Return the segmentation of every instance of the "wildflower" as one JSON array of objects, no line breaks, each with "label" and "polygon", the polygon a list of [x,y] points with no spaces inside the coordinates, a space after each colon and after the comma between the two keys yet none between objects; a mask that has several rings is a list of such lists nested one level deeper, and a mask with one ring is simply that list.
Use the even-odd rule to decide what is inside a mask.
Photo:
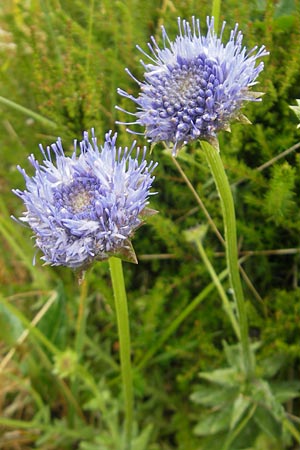
[{"label": "wildflower", "polygon": [[135,157],[131,156],[136,142],[128,149],[116,148],[117,133],[112,136],[110,132],[106,134],[104,145],[98,148],[97,141],[92,130],[92,138],[90,143],[87,131],[84,135],[78,153],[76,140],[72,157],[66,157],[60,139],[45,150],[40,146],[44,159],[43,164],[39,164],[31,154],[29,160],[35,170],[35,176],[29,177],[23,168],[18,167],[25,179],[27,191],[16,190],[12,191],[22,199],[27,209],[19,220],[29,225],[34,232],[37,247],[43,252],[42,260],[53,265],[61,265],[73,268],[83,268],[95,260],[102,260],[113,254],[136,263],[136,258],[130,242],[133,232],[143,223],[142,216],[150,215],[153,211],[146,208],[153,178],[152,172],[156,165],[151,161],[148,165],[145,159],[146,147],[141,153],[138,147]]},{"label": "wildflower", "polygon": [[[152,43],[148,44],[151,54],[145,53],[141,48],[136,47],[151,61],[147,63],[141,62],[145,70],[144,81],[140,82],[126,69],[129,74],[140,86],[140,92],[137,98],[121,89],[117,89],[119,94],[132,100],[138,105],[137,112],[128,114],[136,116],[136,120],[130,123],[118,122],[129,125],[138,124],[145,127],[145,135],[150,142],[165,141],[168,145],[173,144],[173,155],[183,145],[196,139],[207,140],[215,144],[217,132],[224,129],[229,131],[229,124],[233,119],[246,120],[239,112],[243,102],[260,100],[261,93],[250,92],[249,88],[255,84],[255,80],[264,67],[263,62],[256,65],[257,59],[268,54],[263,45],[259,50],[255,47],[249,52],[242,45],[243,36],[237,25],[231,32],[229,40],[225,45],[221,42],[225,26],[224,21],[219,38],[214,31],[214,18],[207,18],[208,31],[206,36],[201,35],[200,24],[198,19],[193,18],[192,26],[185,20],[178,19],[179,34],[173,42],[169,40],[166,30],[162,26],[163,46],[161,50],[152,36]],[[117,107],[121,111],[128,113],[124,109]]]}]

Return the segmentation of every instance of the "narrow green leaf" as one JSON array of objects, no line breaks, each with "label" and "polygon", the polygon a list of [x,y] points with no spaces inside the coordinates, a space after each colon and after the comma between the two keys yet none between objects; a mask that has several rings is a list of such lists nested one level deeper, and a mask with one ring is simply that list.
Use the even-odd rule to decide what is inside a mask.
[{"label": "narrow green leaf", "polygon": [[243,395],[244,394],[239,394],[234,403],[232,413],[230,425],[230,429],[232,430],[237,424],[241,419],[245,413],[249,408],[251,406],[251,402],[250,398]]},{"label": "narrow green leaf", "polygon": [[39,330],[58,348],[63,349],[66,343],[66,337],[68,325],[68,319],[66,309],[66,300],[64,291],[62,285],[57,288],[57,297],[53,305],[47,311],[40,321],[38,325]]},{"label": "narrow green leaf", "polygon": [[49,127],[53,128],[57,128],[57,124],[50,120],[31,110],[21,105],[1,96],[0,97],[0,103],[4,104],[24,114]]},{"label": "narrow green leaf", "polygon": [[9,345],[14,345],[24,330],[23,326],[20,319],[14,315],[11,311],[6,308],[5,304],[0,303],[0,339],[4,342]]}]

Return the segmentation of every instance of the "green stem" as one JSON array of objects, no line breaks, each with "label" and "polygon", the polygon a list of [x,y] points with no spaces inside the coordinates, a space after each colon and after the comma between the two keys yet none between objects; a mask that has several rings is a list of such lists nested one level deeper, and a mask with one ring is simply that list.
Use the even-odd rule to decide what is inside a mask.
[{"label": "green stem", "polygon": [[[84,277],[80,284],[80,295],[78,309],[78,313],[76,327],[76,331],[75,342],[74,346],[77,357],[77,361],[80,362],[82,355],[82,351],[84,343],[86,326],[86,315],[87,293],[87,281]],[[72,393],[75,398],[78,398],[78,379],[74,378],[71,383],[71,387]],[[72,427],[74,426],[75,414],[74,408],[70,408],[69,413],[69,422]]]},{"label": "green stem", "polygon": [[76,327],[75,350],[77,355],[78,361],[80,361],[82,354],[83,345],[85,336],[86,320],[87,289],[87,281],[85,277],[81,282],[80,289],[80,297],[79,302],[77,322]]},{"label": "green stem", "polygon": [[[225,245],[225,241],[224,241],[223,237],[216,226],[208,211],[205,206],[200,197],[187,176],[176,158],[172,156],[172,159],[175,165],[188,187],[194,196],[202,211],[207,219],[209,224],[223,246]],[[253,285],[251,281],[244,270],[242,266],[239,266],[239,269],[242,276],[248,287],[252,292],[256,299],[262,304],[263,302],[260,296]],[[167,150],[169,148],[166,146]]]},{"label": "green stem", "polygon": [[57,124],[54,122],[29,109],[25,107],[24,107],[17,103],[4,97],[0,96],[0,104],[4,104],[24,114],[45,125],[46,126],[53,128],[57,128]]},{"label": "green stem", "polygon": [[120,352],[121,371],[124,395],[125,407],[125,441],[124,450],[130,450],[131,446],[132,425],[133,419],[133,392],[132,373],[130,351],[130,337],[128,313],[126,293],[121,260],[115,257],[110,257],[109,262],[110,270],[115,302],[119,338]]},{"label": "green stem", "polygon": [[91,433],[89,429],[85,428],[78,429],[74,430],[69,428],[64,425],[60,425],[55,422],[55,426],[49,425],[41,422],[41,420],[28,421],[11,419],[2,417],[0,417],[0,427],[12,428],[14,430],[20,429],[25,430],[34,430],[35,434],[37,430],[44,431],[50,434],[54,434],[54,432],[61,436],[65,436],[73,439],[81,439],[88,440],[92,439]]},{"label": "green stem", "polygon": [[235,439],[245,427],[249,422],[253,416],[256,410],[257,406],[258,405],[254,404],[248,413],[238,425],[237,427],[232,430],[230,430],[229,434],[222,448],[222,450],[228,450]]},{"label": "green stem", "polygon": [[220,12],[221,6],[221,0],[213,0],[212,7],[212,15],[214,18],[214,24],[215,32],[217,32],[219,23]]},{"label": "green stem", "polygon": [[289,419],[285,418],[283,421],[283,427],[290,432],[297,442],[298,443],[300,443],[300,434],[296,427],[294,425]]},{"label": "green stem", "polygon": [[222,300],[224,309],[228,316],[230,320],[235,333],[238,339],[240,340],[240,332],[239,325],[234,314],[231,306],[227,296],[220,280],[208,258],[201,241],[201,239],[197,239],[195,242],[198,251],[211,277],[215,285]]},{"label": "green stem", "polygon": [[238,252],[237,245],[236,224],[234,204],[229,182],[218,150],[207,142],[201,140],[201,146],[204,152],[209,165],[220,196],[223,217],[225,236],[225,244],[227,264],[229,272],[231,285],[237,309],[240,332],[241,343],[243,355],[245,372],[248,376],[252,375],[253,371],[248,329],[248,323],[245,302],[239,273]]},{"label": "green stem", "polygon": [[195,198],[206,218],[212,229],[218,238],[220,242],[224,245],[224,240],[222,236],[210,215],[204,204],[201,199],[196,190],[187,176],[176,158],[176,157],[172,156],[172,159],[174,164],[185,182]]}]

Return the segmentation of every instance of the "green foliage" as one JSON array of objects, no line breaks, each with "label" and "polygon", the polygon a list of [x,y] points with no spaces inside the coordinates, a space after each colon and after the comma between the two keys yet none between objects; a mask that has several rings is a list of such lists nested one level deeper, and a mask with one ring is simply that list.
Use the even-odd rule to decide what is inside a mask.
[{"label": "green foliage", "polygon": [[[300,100],[298,99],[295,101],[297,102],[297,106],[290,106],[290,109],[292,109],[296,115],[299,120],[300,120]],[[297,128],[299,128],[300,126],[300,124],[298,124]]]},{"label": "green foliage", "polygon": [[289,217],[294,217],[297,213],[297,209],[293,199],[295,195],[295,180],[296,170],[286,162],[281,165],[276,165],[273,169],[268,191],[266,194],[265,203],[265,211],[267,216],[277,224],[283,224],[287,221]]},{"label": "green foliage", "polygon": [[[298,359],[299,354],[298,352],[299,348],[297,339],[300,332],[300,325],[299,321],[300,309],[300,293],[298,289],[288,291],[282,290],[274,290],[270,296],[266,297],[265,301],[268,313],[266,317],[258,322],[262,338],[266,344],[265,353],[271,355],[273,352],[285,359],[285,365],[287,369],[286,376],[292,379],[293,368]],[[290,375],[287,374],[290,370]]]},{"label": "green foliage", "polygon": [[[233,344],[235,337],[217,292],[194,246],[185,239],[184,231],[200,225],[207,227],[207,220],[166,152],[157,144],[149,158],[159,161],[154,188],[160,194],[152,198],[150,207],[160,211],[137,232],[133,242],[139,265],[124,264],[130,311],[136,404],[136,419],[133,450],[221,450],[295,450],[299,444],[299,326],[300,320],[299,273],[299,141],[298,120],[290,108],[300,97],[300,17],[298,3],[289,0],[277,2],[224,0],[221,7],[221,18],[227,21],[224,40],[233,24],[239,22],[247,48],[264,43],[270,52],[257,89],[266,93],[261,102],[247,106],[245,113],[254,125],[232,124],[232,132],[220,134],[220,148],[235,199],[240,251],[247,254],[243,267],[256,291],[245,284],[252,339],[259,338],[261,345],[256,351],[257,371],[251,384],[242,377],[238,348],[228,345],[223,348],[222,341]],[[41,266],[38,253],[36,265],[31,265],[35,255],[29,231],[15,224],[9,215],[20,216],[22,209],[21,201],[11,194],[11,188],[23,187],[23,181],[15,165],[26,166],[27,156],[33,152],[40,158],[38,144],[48,145],[61,135],[66,149],[72,148],[73,138],[80,139],[83,130],[95,127],[99,139],[108,129],[118,129],[120,145],[129,145],[132,138],[123,127],[116,127],[115,120],[123,120],[126,116],[114,109],[116,105],[132,110],[127,100],[117,96],[117,86],[137,95],[138,87],[124,71],[125,66],[139,79],[144,74],[136,44],[146,50],[151,34],[161,43],[160,25],[165,24],[172,39],[177,33],[177,17],[199,17],[205,28],[205,15],[210,14],[211,2],[178,0],[162,2],[154,1],[63,0],[27,1],[11,0],[0,5],[0,153],[0,247],[0,353],[0,447],[49,450],[78,448],[84,450],[121,449],[123,404],[120,386],[117,328],[107,263],[99,263],[87,273],[86,314],[87,325],[84,337],[82,354],[72,362],[72,372],[67,375],[57,368],[57,362],[75,351],[82,286],[78,287],[76,275],[65,269]],[[219,199],[205,160],[196,143],[178,153],[178,160],[222,234]],[[222,245],[209,227],[203,245],[218,275],[225,269]],[[222,284],[228,289],[228,280],[224,274]],[[138,145],[146,144],[142,137],[137,136]]]},{"label": "green foliage", "polygon": [[[295,430],[288,421],[285,411],[281,403],[299,396],[300,385],[298,381],[288,385],[280,385],[269,382],[263,378],[268,374],[263,372],[264,360],[258,368],[259,378],[254,377],[251,381],[245,379],[242,369],[241,349],[236,346],[230,347],[225,343],[225,352],[227,356],[227,362],[229,367],[208,372],[201,372],[200,377],[210,382],[208,386],[200,385],[191,396],[192,401],[204,407],[200,420],[195,426],[194,431],[197,435],[204,437],[204,449],[215,448],[223,441],[222,450],[232,450],[245,449],[245,442],[248,448],[255,448],[257,442],[260,441],[260,450],[268,450],[270,443],[274,448],[282,449],[291,444],[292,434]],[[273,361],[269,359],[267,364],[277,368],[272,374],[273,377],[279,369],[283,361],[275,355]],[[262,435],[266,442],[261,440]]]}]

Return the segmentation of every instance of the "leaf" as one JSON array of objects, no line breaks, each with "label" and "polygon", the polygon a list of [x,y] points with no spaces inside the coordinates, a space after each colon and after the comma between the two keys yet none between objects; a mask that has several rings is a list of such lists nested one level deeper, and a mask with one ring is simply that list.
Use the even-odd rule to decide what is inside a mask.
[{"label": "leaf", "polygon": [[198,423],[194,429],[194,433],[199,436],[203,436],[215,434],[221,431],[227,430],[230,425],[231,413],[232,407],[227,407],[222,409],[207,416],[202,420]]},{"label": "leaf", "polygon": [[138,261],[132,244],[130,240],[126,239],[123,243],[123,246],[115,251],[109,253],[109,256],[112,256],[117,257],[126,262],[135,263],[133,264],[138,264]]},{"label": "leaf", "polygon": [[286,362],[287,358],[287,356],[282,353],[277,353],[261,361],[260,360],[260,365],[263,370],[263,376],[266,378],[270,378],[275,376],[279,370],[283,367]]},{"label": "leaf", "polygon": [[280,442],[276,442],[276,439],[265,434],[261,433],[260,433],[255,441],[254,446],[250,448],[244,449],[242,450],[282,450],[282,443]]},{"label": "leaf", "polygon": [[232,387],[239,386],[242,381],[241,378],[240,374],[237,372],[235,368],[226,368],[224,369],[218,369],[211,372],[201,372],[199,375],[200,377],[205,379],[213,383],[215,383],[223,386]]},{"label": "leaf", "polygon": [[249,397],[247,397],[240,393],[238,397],[236,399],[233,406],[232,414],[231,418],[230,427],[231,430],[235,427],[242,417],[251,404],[251,401]]},{"label": "leaf", "polygon": [[[296,115],[299,121],[300,121],[300,100],[298,99],[295,101],[297,102],[297,106],[289,106],[289,107]],[[300,126],[300,122],[297,127],[298,129]]]},{"label": "leaf", "polygon": [[256,423],[262,431],[271,437],[275,438],[276,439],[280,439],[282,431],[282,428],[281,423],[274,419],[274,418],[268,410],[262,407],[258,406],[253,417]]},{"label": "leaf", "polygon": [[296,398],[300,396],[300,382],[298,381],[289,381],[287,382],[276,382],[271,384],[272,391],[274,396],[277,402],[282,403],[283,403],[291,399]]},{"label": "leaf", "polygon": [[268,382],[261,380],[257,380],[256,384],[253,384],[252,393],[252,400],[262,407],[266,409],[273,417],[279,424],[285,419],[285,412],[282,406],[276,399],[274,395]]},{"label": "leaf", "polygon": [[14,345],[24,330],[24,328],[19,318],[15,316],[12,312],[7,309],[4,304],[1,303],[1,297],[0,300],[0,340],[2,340],[6,343],[10,345]]},{"label": "leaf", "polygon": [[144,218],[143,217],[147,218],[145,217],[150,217],[159,213],[160,212],[151,208],[145,207],[147,208],[145,208],[141,211],[140,216],[140,217]]},{"label": "leaf", "polygon": [[236,397],[238,392],[236,388],[228,388],[224,389],[223,387],[215,387],[199,386],[196,392],[190,395],[190,399],[195,403],[210,407],[219,406],[224,403],[233,402],[235,397]]},{"label": "leaf", "polygon": [[243,360],[241,352],[241,347],[239,344],[235,345],[229,345],[224,341],[223,340],[223,345],[227,361],[229,366],[233,367],[241,371],[243,366]]},{"label": "leaf", "polygon": [[[243,371],[244,361],[243,361],[241,345],[240,344],[230,345],[227,344],[226,341],[223,341],[223,345],[227,361],[229,366],[232,367],[236,368],[237,370],[241,372]],[[260,348],[261,344],[258,340],[257,342],[251,343],[250,349],[251,351],[251,355],[254,361],[255,356],[255,352]]]},{"label": "leaf", "polygon": [[57,290],[57,297],[53,305],[49,308],[40,321],[38,325],[39,330],[53,343],[60,348],[64,348],[66,341],[67,326],[68,320],[66,310],[66,299],[64,289],[62,285],[60,285]]},{"label": "leaf", "polygon": [[151,433],[153,429],[153,428],[152,424],[149,424],[141,433],[140,435],[133,439],[132,446],[132,450],[146,450],[148,447],[149,442]]}]

